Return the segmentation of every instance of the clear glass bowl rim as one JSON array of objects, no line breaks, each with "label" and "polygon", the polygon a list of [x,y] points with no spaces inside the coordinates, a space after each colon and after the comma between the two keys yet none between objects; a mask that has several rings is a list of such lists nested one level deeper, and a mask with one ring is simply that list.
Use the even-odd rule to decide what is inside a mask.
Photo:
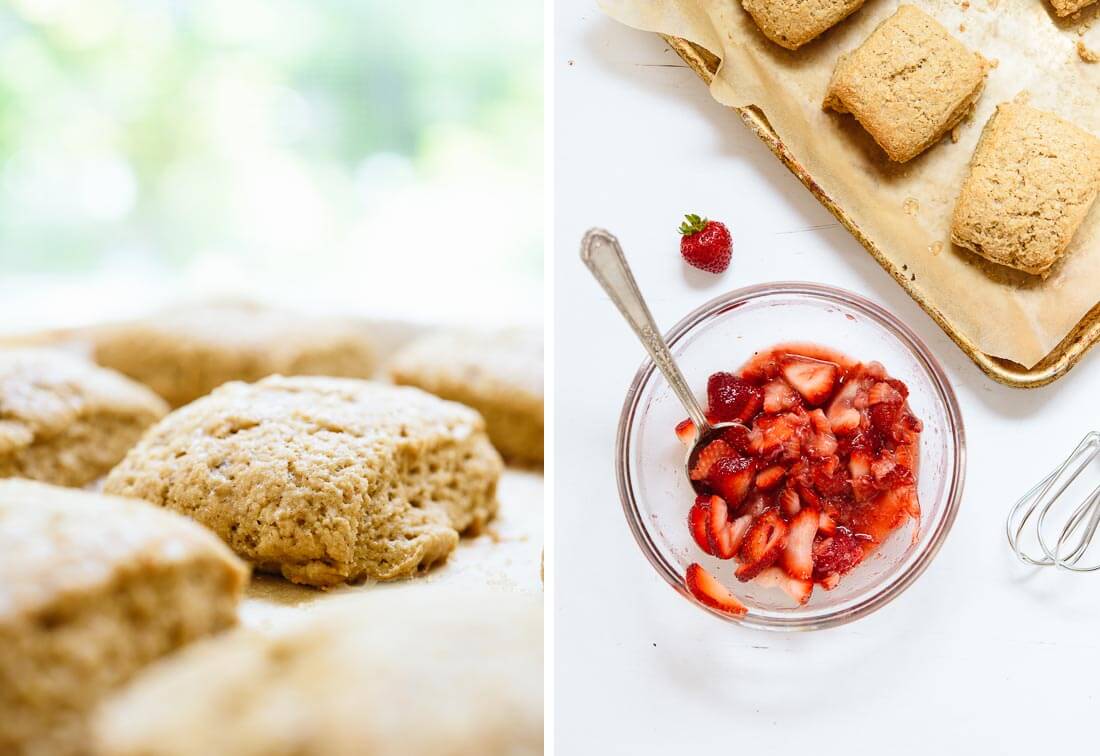
[{"label": "clear glass bowl rim", "polygon": [[665,334],[666,342],[672,350],[682,337],[717,314],[755,300],[774,295],[795,295],[836,303],[855,309],[880,325],[901,341],[927,370],[946,411],[955,449],[945,508],[923,550],[896,579],[856,604],[817,616],[800,616],[796,613],[779,618],[747,615],[736,617],[705,607],[690,595],[677,568],[666,559],[650,537],[629,482],[628,441],[642,392],[656,371],[656,365],[648,358],[641,364],[628,390],[620,416],[616,440],[616,479],[624,514],[635,539],[651,565],[673,589],[697,606],[722,619],[751,628],[789,631],[822,629],[842,625],[868,615],[895,599],[921,575],[938,552],[955,520],[963,491],[965,475],[965,432],[957,398],[940,364],[920,338],[906,325],[885,309],[862,296],[840,288],[807,282],[785,281],[761,284],[734,290],[714,298],[689,313]]}]

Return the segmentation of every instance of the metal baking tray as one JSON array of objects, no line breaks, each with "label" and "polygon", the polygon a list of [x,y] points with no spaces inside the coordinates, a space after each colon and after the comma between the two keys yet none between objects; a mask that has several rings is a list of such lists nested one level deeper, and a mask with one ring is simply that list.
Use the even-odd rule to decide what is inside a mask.
[{"label": "metal baking tray", "polygon": [[[775,155],[837,219],[910,296],[978,366],[989,378],[1009,386],[1019,388],[1033,388],[1049,384],[1066,374],[1100,338],[1100,303],[1093,307],[1061,342],[1040,362],[1029,369],[1011,361],[993,357],[981,351],[941,312],[918,291],[912,287],[908,276],[891,258],[888,251],[878,246],[822,188],[790,152],[769,124],[763,112],[753,106],[733,108],[754,134],[764,142]],[[661,35],[669,45],[708,86],[718,70],[720,60],[707,50],[681,38]]]}]

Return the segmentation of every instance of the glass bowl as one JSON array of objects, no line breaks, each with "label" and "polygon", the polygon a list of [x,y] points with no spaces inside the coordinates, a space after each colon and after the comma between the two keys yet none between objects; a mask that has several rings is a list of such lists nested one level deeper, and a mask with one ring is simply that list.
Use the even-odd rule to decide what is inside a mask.
[{"label": "glass bowl", "polygon": [[[719,617],[749,627],[776,630],[811,630],[839,625],[869,614],[895,598],[921,574],[938,551],[955,518],[963,488],[965,451],[963,425],[956,397],[935,357],[911,330],[883,308],[851,292],[809,283],[781,282],[740,289],[711,300],[684,318],[667,335],[668,344],[689,384],[702,388],[712,372],[737,370],[754,352],[785,342],[809,342],[833,348],[859,361],[880,361],[891,375],[905,382],[910,390],[909,405],[922,424],[918,493],[922,511],[919,525],[911,521],[896,531],[830,592],[816,585],[809,603],[796,607],[782,591],[735,580],[732,562],[705,555],[691,539],[686,515],[695,497],[684,469],[686,451],[673,432],[686,413],[653,363],[647,360],[638,371],[626,397],[619,424],[616,453],[618,486],[627,521],[644,555],[668,583],[685,598]],[[698,562],[713,574],[749,608],[745,616],[735,617],[704,607],[685,589],[683,575],[691,562]]]}]

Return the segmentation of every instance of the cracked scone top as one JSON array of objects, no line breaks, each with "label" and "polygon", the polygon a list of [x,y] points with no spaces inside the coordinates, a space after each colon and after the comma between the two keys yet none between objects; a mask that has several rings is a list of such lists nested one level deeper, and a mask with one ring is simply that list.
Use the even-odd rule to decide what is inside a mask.
[{"label": "cracked scone top", "polygon": [[253,384],[233,382],[176,411],[154,426],[105,480],[106,492],[141,498],[188,515],[211,529],[260,570],[279,573],[295,582],[324,587],[367,578],[385,580],[411,576],[446,558],[456,547],[460,533],[482,527],[497,511],[496,488],[503,463],[486,436],[483,419],[473,410],[414,389],[351,379],[273,376]]},{"label": "cracked scone top", "polygon": [[96,753],[102,756],[206,756],[217,753],[238,756],[534,756],[543,752],[542,608],[539,598],[520,594],[479,592],[460,594],[425,585],[416,590],[382,591],[339,599],[298,625],[262,634],[243,629],[190,650],[149,671],[101,709],[96,728]]},{"label": "cracked scone top", "polygon": [[68,486],[83,486],[106,474],[125,454],[147,428],[167,413],[168,406],[151,391],[119,374],[62,351],[39,348],[0,349],[0,477],[22,477]]}]

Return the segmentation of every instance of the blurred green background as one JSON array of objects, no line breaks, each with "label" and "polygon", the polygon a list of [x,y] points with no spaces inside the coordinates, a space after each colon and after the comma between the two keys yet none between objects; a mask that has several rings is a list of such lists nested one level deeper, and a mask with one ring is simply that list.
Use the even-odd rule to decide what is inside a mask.
[{"label": "blurred green background", "polygon": [[179,296],[231,293],[420,319],[490,320],[506,315],[531,320],[542,311],[542,3],[522,0],[480,0],[468,4],[433,0],[13,0],[0,7],[0,293],[23,304],[24,319],[87,320],[87,309],[98,302],[105,316]]}]

